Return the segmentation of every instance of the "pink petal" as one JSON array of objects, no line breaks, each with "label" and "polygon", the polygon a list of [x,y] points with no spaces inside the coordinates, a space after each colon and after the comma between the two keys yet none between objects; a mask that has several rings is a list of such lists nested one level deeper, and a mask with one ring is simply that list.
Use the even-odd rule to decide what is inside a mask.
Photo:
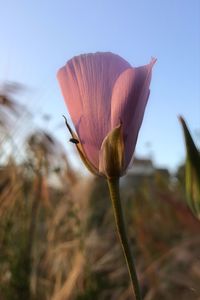
[{"label": "pink petal", "polygon": [[156,60],[153,58],[149,65],[137,68],[130,68],[126,70],[121,74],[116,82],[114,87],[112,96],[111,121],[112,127],[116,126],[121,122],[122,122],[125,147],[125,164],[124,168],[126,169],[130,162],[134,152],[138,134],[142,121],[146,105],[149,95],[149,89],[151,78],[151,71],[154,64]]},{"label": "pink petal", "polygon": [[110,130],[111,126],[110,118],[111,110],[111,102],[112,90],[115,83],[120,74],[131,66],[119,56],[111,53],[96,53],[94,54],[88,54],[75,57],[69,61],[67,63],[64,67],[59,70],[57,75],[65,101],[78,135],[89,160],[98,168],[99,160],[99,151],[104,138]]}]

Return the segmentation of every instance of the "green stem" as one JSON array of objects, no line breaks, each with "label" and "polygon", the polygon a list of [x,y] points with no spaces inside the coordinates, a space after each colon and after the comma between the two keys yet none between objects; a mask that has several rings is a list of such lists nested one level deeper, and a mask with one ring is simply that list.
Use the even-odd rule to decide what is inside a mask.
[{"label": "green stem", "polygon": [[139,284],[135,267],[133,258],[131,252],[126,231],[124,218],[123,216],[123,212],[120,199],[119,184],[119,178],[110,178],[112,179],[107,179],[108,184],[113,207],[115,220],[117,229],[117,231],[121,244],[126,261],[129,273],[132,283],[135,294],[136,300],[142,300]]}]

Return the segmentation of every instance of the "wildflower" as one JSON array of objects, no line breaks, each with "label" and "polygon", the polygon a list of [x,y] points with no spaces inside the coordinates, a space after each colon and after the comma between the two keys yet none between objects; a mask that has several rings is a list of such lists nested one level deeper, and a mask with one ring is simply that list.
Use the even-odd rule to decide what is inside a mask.
[{"label": "wildflower", "polygon": [[149,95],[149,89],[151,78],[151,70],[156,60],[154,58],[148,65],[137,68],[134,68],[127,62],[119,56],[111,53],[97,53],[81,55],[73,58],[63,67],[58,72],[58,78],[64,98],[76,130],[77,134],[73,132],[66,120],[66,124],[72,136],[71,140],[76,146],[82,159],[88,168],[94,173],[98,175],[102,175],[106,177],[112,202],[118,236],[125,256],[136,299],[140,300],[142,299],[138,280],[133,258],[128,241],[123,213],[121,204],[119,186],[119,177],[123,175],[131,162],[135,147],[139,130],[141,125],[146,105]]},{"label": "wildflower", "polygon": [[149,90],[152,68],[156,60],[153,58],[149,64],[138,68],[133,67],[120,56],[110,53],[96,53],[94,54],[86,54],[75,57],[68,61],[65,66],[60,69],[57,75],[66,104],[76,130],[76,135],[71,129],[68,123],[66,124],[72,135],[72,139],[75,143],[81,157],[90,171],[98,175],[106,176],[107,178],[118,177],[123,175],[132,161],[138,134],[142,121],[146,105],[149,95]]}]

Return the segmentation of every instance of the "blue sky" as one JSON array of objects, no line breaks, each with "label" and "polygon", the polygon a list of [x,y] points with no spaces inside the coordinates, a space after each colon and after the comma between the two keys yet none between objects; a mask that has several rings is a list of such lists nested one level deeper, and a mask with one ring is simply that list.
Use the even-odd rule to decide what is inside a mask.
[{"label": "blue sky", "polygon": [[[144,65],[150,61],[151,56],[157,57],[158,61],[154,67],[151,88],[151,94],[137,144],[136,153],[140,155],[151,155],[159,166],[167,166],[173,169],[184,159],[184,146],[182,134],[177,117],[180,113],[184,116],[198,142],[198,136],[194,134],[200,127],[200,0],[139,0],[84,0],[66,0],[50,1],[0,0],[0,42],[0,80],[18,81],[25,84],[28,88],[25,94],[21,96],[22,101],[35,113],[37,122],[41,117],[41,115],[47,113],[52,115],[52,122],[50,126],[56,136],[64,142],[68,138],[64,128],[59,129],[56,125],[63,122],[61,115],[67,113],[56,79],[56,72],[66,61],[75,55],[82,53],[101,51],[109,51],[119,54],[134,66]],[[72,146],[65,143],[66,150]]]}]

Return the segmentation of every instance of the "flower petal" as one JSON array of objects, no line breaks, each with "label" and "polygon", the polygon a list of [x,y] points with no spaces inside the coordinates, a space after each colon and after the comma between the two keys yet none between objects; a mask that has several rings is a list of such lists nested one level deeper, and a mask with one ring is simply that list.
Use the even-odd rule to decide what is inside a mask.
[{"label": "flower petal", "polygon": [[88,54],[75,57],[69,61],[67,63],[64,67],[59,70],[57,75],[65,101],[80,140],[86,154],[96,168],[98,168],[99,160],[99,151],[104,138],[110,130],[111,126],[110,118],[111,110],[111,102],[112,90],[115,83],[120,74],[131,66],[123,59],[119,56],[111,53],[96,53],[94,54]]},{"label": "flower petal", "polygon": [[112,96],[111,113],[111,126],[114,127],[122,121],[123,127],[123,133],[125,148],[125,169],[127,168],[130,162],[134,152],[138,134],[142,121],[146,104],[149,96],[149,89],[151,78],[151,71],[154,64],[156,60],[153,58],[149,65],[137,68],[130,68],[126,70],[121,74],[116,82],[114,87]]}]

